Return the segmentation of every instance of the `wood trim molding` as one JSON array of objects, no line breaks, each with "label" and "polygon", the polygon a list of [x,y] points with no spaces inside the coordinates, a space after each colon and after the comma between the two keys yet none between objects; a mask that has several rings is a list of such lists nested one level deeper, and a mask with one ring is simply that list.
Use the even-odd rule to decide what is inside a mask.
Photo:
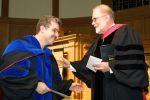
[{"label": "wood trim molding", "polygon": [[38,19],[32,19],[18,18],[7,18],[9,19],[9,23],[12,24],[22,24],[25,25],[23,24],[30,25],[36,25],[38,21]]},{"label": "wood trim molding", "polygon": [[112,6],[112,0],[101,0],[101,4],[105,4],[110,6],[111,8]]},{"label": "wood trim molding", "polygon": [[1,9],[2,13],[1,11],[1,16],[4,17],[8,18],[9,12],[9,0],[2,0],[2,11]]},{"label": "wood trim molding", "polygon": [[91,25],[91,17],[80,17],[76,18],[68,18],[62,19],[63,24],[64,26],[67,25]]},{"label": "wood trim molding", "polygon": [[59,0],[52,0],[52,15],[56,17],[59,17]]},{"label": "wood trim molding", "polygon": [[126,21],[132,21],[134,17],[134,21],[136,19],[150,17],[150,11],[149,13],[150,6],[148,5],[149,6],[144,6],[136,8],[132,8],[124,10],[116,11],[115,14],[115,20],[118,22],[123,21],[121,20]]}]

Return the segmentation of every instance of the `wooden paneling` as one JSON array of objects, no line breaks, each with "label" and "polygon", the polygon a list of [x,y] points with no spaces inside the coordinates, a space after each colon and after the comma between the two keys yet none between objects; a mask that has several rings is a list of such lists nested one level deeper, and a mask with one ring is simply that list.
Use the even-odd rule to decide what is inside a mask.
[{"label": "wooden paneling", "polygon": [[150,44],[150,16],[149,18],[145,18],[144,21],[145,25],[144,23],[145,30],[144,28],[144,36],[145,44],[148,44],[146,43]]},{"label": "wooden paneling", "polygon": [[35,31],[37,20],[31,19],[10,19],[10,34],[9,32],[11,39],[10,37],[10,41],[15,39],[20,38],[26,35],[31,35],[35,34]]},{"label": "wooden paneling", "polygon": [[2,0],[2,9],[1,16],[4,17],[8,17],[9,11],[9,0]]},{"label": "wooden paneling", "polygon": [[4,19],[0,19],[0,54],[1,54],[8,43],[9,39],[9,22],[8,21]]},{"label": "wooden paneling", "polygon": [[139,32],[142,40],[144,40],[144,26],[143,19],[140,19],[132,21],[132,24],[133,28]]},{"label": "wooden paneling", "polygon": [[59,17],[59,0],[52,0],[52,15],[58,17]]},{"label": "wooden paneling", "polygon": [[2,54],[3,51],[7,45],[10,41],[15,39],[17,38],[21,38],[26,35],[34,34],[35,32],[35,28],[37,21],[38,20],[32,19],[25,19],[5,18],[1,17],[3,18],[0,18],[0,46],[1,46],[0,50],[0,54]]},{"label": "wooden paneling", "polygon": [[103,4],[106,4],[110,6],[111,8],[112,4],[112,0],[101,0],[102,5]]},{"label": "wooden paneling", "polygon": [[149,18],[150,14],[149,10],[150,8],[150,6],[145,6],[141,7],[133,8],[122,10],[115,12],[115,17],[117,22],[119,22],[122,21],[120,22],[125,21],[131,21],[141,18]]},{"label": "wooden paneling", "polygon": [[80,17],[78,18],[72,18],[62,19],[64,31],[64,35],[73,34],[92,34],[93,35],[94,34],[95,35],[94,27],[91,25],[91,17]]}]

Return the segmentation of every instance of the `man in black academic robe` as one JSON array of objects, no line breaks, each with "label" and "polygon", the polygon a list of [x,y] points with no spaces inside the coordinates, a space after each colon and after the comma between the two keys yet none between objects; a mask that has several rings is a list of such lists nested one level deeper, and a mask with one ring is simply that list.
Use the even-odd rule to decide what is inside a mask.
[{"label": "man in black academic robe", "polygon": [[[101,58],[101,56],[99,46],[101,46],[102,42],[101,38],[99,36],[96,41],[88,51],[82,60],[78,62],[72,62],[71,65],[75,68],[77,72],[74,72],[74,76],[75,75],[80,79],[84,81],[88,86],[88,87],[92,88],[93,99],[91,100],[143,100],[142,90],[143,88],[144,87],[148,85],[148,79],[145,65],[144,60],[143,47],[140,40],[135,42],[131,39],[139,40],[137,39],[140,38],[135,35],[133,35],[138,33],[134,32],[133,31],[129,26],[126,25],[112,33],[107,37],[105,39],[102,45],[111,44],[115,45],[114,50],[114,55],[115,60],[109,60],[109,63],[111,68],[113,72],[112,74],[109,72],[102,73],[100,70],[95,73],[85,67],[89,58],[90,55],[100,58]],[[126,36],[130,36],[127,39]],[[129,42],[124,42],[124,41],[128,41]],[[133,34],[130,34],[132,32]],[[112,38],[115,37],[117,38]]]},{"label": "man in black academic robe", "polygon": [[[132,29],[132,28],[127,25],[121,24],[114,24],[113,17],[113,12],[112,12],[111,8],[106,5],[98,5],[93,9],[92,24],[95,28],[97,34],[101,34],[103,35],[99,35],[95,41],[89,49],[81,61],[77,61],[73,62],[70,63],[72,67],[76,69],[73,69],[74,76],[75,75],[81,80],[86,83],[87,86],[92,89],[92,100],[144,100],[143,89],[144,87],[148,86],[148,75],[146,69],[144,53],[144,49],[138,33]],[[87,68],[86,66],[90,56],[94,56],[103,60],[100,64],[94,64],[93,66],[97,71],[96,73]],[[103,46],[107,46],[107,47],[111,46],[113,50],[113,53],[109,55],[105,55],[107,59],[103,59],[102,55],[106,52],[101,49]],[[63,60],[67,66],[69,63],[66,59],[63,59]]]}]

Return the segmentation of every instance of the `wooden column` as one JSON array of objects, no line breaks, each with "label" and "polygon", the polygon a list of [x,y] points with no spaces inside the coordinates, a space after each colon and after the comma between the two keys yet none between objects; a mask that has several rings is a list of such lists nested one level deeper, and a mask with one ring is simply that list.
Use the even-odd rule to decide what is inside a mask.
[{"label": "wooden column", "polygon": [[52,0],[52,15],[56,17],[59,17],[59,0]]},{"label": "wooden column", "polygon": [[101,0],[101,1],[102,4],[106,4],[110,6],[111,8],[112,6],[112,0]]},{"label": "wooden column", "polygon": [[1,11],[1,16],[4,17],[8,18],[9,12],[9,0],[2,0],[2,10],[1,8],[2,13]]},{"label": "wooden column", "polygon": [[1,7],[2,5],[1,11],[0,26],[1,27],[0,30],[0,46],[1,46],[0,50],[0,54],[2,54],[2,53],[9,41],[9,18],[8,20],[9,14],[9,0],[2,0]]}]

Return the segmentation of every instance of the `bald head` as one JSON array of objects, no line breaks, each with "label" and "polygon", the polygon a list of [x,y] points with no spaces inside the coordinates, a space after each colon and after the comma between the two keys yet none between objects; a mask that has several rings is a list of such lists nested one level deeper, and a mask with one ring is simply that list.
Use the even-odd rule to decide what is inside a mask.
[{"label": "bald head", "polygon": [[101,13],[106,14],[113,18],[114,20],[114,13],[112,9],[107,5],[103,4],[101,4],[93,8],[93,12],[95,10],[99,10]]}]

